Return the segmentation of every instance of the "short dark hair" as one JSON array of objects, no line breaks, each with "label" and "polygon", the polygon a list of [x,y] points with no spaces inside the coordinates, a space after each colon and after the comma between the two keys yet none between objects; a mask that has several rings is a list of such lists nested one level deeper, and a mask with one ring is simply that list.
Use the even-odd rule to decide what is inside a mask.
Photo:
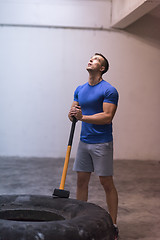
[{"label": "short dark hair", "polygon": [[107,72],[109,68],[109,63],[107,59],[100,53],[95,53],[95,55],[97,55],[101,56],[104,60],[104,66],[105,68],[103,72],[101,73],[103,74]]}]

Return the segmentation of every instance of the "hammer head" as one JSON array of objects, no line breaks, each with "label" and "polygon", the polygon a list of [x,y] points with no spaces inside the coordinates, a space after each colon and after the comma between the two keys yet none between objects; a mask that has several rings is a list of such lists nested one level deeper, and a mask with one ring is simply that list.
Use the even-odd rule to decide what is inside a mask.
[{"label": "hammer head", "polygon": [[56,196],[62,198],[69,198],[70,192],[65,190],[59,189],[54,189],[53,196]]}]

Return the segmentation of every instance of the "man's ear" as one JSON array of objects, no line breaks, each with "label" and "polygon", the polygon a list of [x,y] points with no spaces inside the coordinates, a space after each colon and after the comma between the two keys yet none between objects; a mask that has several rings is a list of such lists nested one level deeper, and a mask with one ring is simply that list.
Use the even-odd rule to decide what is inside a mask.
[{"label": "man's ear", "polygon": [[103,66],[101,66],[100,70],[102,73],[105,69],[105,67]]}]

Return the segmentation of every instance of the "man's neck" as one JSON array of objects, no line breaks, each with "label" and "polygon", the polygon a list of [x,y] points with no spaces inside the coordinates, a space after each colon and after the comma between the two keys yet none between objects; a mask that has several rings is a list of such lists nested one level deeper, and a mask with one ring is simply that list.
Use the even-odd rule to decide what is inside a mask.
[{"label": "man's neck", "polygon": [[88,81],[89,85],[93,86],[97,84],[102,81],[102,76],[100,75],[93,75],[89,74],[89,80]]}]

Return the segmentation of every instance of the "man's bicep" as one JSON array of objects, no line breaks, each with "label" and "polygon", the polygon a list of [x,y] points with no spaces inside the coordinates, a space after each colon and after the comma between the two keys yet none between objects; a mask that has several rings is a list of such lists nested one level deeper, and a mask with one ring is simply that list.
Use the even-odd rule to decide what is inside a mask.
[{"label": "man's bicep", "polygon": [[115,104],[104,102],[103,105],[103,110],[105,113],[110,115],[111,117],[112,118],[113,118],[116,111],[117,107]]}]

